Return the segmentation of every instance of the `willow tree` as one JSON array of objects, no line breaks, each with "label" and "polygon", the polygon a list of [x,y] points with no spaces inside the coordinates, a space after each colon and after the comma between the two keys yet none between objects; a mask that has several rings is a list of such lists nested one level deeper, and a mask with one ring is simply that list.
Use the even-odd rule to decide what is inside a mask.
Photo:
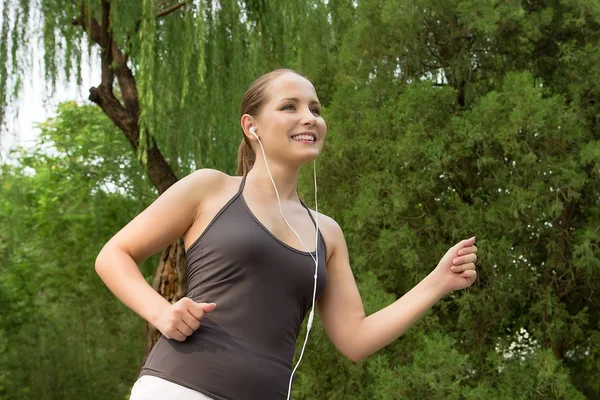
[{"label": "willow tree", "polygon": [[[61,74],[81,81],[82,64],[85,53],[99,52],[101,63],[97,86],[89,88],[89,97],[124,134],[140,162],[146,169],[148,178],[160,195],[180,177],[202,166],[233,172],[241,136],[238,116],[240,100],[247,86],[260,74],[278,67],[303,66],[296,62],[312,46],[302,46],[309,32],[322,30],[323,25],[310,29],[310,25],[327,22],[315,17],[320,2],[221,1],[85,0],[3,0],[0,46],[0,123],[6,128],[4,119],[7,106],[14,105],[33,62],[32,49],[40,39],[43,44],[43,69],[48,91],[53,91]],[[162,252],[152,285],[164,298],[173,303],[186,294],[186,269],[183,242],[181,237]],[[151,349],[160,333],[148,323],[147,352]],[[315,53],[310,59],[320,59]]]}]

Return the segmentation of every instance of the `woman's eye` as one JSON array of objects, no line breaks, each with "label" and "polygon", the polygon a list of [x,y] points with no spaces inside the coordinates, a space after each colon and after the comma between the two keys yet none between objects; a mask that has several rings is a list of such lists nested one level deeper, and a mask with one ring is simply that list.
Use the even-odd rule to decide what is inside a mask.
[{"label": "woman's eye", "polygon": [[[320,115],[320,109],[316,108],[314,108],[310,110],[312,111],[310,112],[316,113],[314,114]],[[285,106],[280,110],[286,110],[290,108],[290,107],[294,107],[293,105],[289,104]]]}]

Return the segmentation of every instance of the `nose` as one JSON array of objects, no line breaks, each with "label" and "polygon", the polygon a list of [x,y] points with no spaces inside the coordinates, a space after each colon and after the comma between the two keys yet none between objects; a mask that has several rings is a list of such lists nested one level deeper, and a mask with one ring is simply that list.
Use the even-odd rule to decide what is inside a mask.
[{"label": "nose", "polygon": [[310,109],[310,106],[304,108],[303,107],[304,111],[302,114],[302,124],[312,126],[316,125],[317,119]]}]

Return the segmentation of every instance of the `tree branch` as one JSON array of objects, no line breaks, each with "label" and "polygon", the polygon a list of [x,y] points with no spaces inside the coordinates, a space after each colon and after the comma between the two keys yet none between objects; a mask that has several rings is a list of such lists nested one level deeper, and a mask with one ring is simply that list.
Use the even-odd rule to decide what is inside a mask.
[{"label": "tree branch", "polygon": [[[139,138],[140,128],[138,122],[138,115],[132,113],[120,104],[112,92],[101,88],[91,88],[89,99],[100,106],[105,113],[123,132],[134,150],[137,151],[139,144]],[[147,150],[148,161],[147,166],[147,172],[151,182],[156,187],[160,195],[178,180],[172,169],[160,151],[153,137],[150,137],[150,145]]]},{"label": "tree branch", "polygon": [[161,11],[156,14],[156,17],[159,18],[169,14],[182,7],[188,3],[188,0],[185,0],[183,1],[165,9],[166,10]]},{"label": "tree branch", "polygon": [[[102,0],[102,25],[94,18],[87,18],[86,13],[85,2],[81,4],[81,15],[71,21],[74,26],[81,26],[89,36],[93,42],[97,43],[102,49],[102,81],[101,86],[112,94],[114,75],[116,75],[122,93],[125,106],[123,107],[131,114],[132,118],[136,118],[139,113],[139,106],[138,95],[136,86],[132,71],[127,65],[127,58],[119,48],[112,38],[109,32],[110,18],[110,4],[108,0]],[[100,105],[98,101],[101,97],[98,92],[99,88],[92,88],[90,91],[90,100]],[[104,103],[108,103],[108,98],[104,98]],[[116,106],[111,100],[112,108]],[[121,124],[117,125],[121,128]],[[116,98],[114,100],[118,102]]]},{"label": "tree branch", "polygon": [[116,43],[113,42],[112,46],[113,54],[113,59],[116,64],[116,68],[114,69],[123,98],[125,106],[130,113],[135,116],[139,116],[139,101],[137,88],[133,73],[127,64],[127,57],[121,52]]},{"label": "tree branch", "polygon": [[101,85],[107,90],[112,91],[114,79],[114,74],[111,68],[112,66],[113,54],[112,47],[114,44],[112,36],[109,32],[110,18],[110,2],[107,0],[102,0],[102,13],[101,36],[101,41],[107,45],[102,51],[102,81]]},{"label": "tree branch", "polygon": [[87,18],[86,13],[85,4],[86,3],[82,2],[81,7],[81,12],[80,16],[75,18],[71,21],[72,25],[77,26],[81,26],[88,35],[89,35],[93,42],[97,43],[102,48],[106,48],[107,44],[103,39],[102,30],[101,26],[95,18],[91,17]]}]

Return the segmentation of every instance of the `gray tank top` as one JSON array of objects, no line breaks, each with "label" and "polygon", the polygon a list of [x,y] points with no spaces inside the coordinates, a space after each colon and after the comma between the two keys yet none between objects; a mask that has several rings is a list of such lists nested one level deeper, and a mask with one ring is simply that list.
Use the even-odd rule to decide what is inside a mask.
[{"label": "gray tank top", "polygon": [[[252,213],[243,199],[244,175],[238,191],[215,216],[204,231],[187,251],[188,297],[197,302],[216,302],[217,308],[202,319],[200,328],[182,342],[161,336],[151,351],[139,375],[154,375],[195,390],[215,399],[224,400],[265,400],[286,399],[296,342],[303,321],[312,304],[315,263],[310,253],[293,248],[275,237]],[[318,250],[319,260],[317,290],[317,298],[322,295],[327,284],[326,245],[319,231]],[[315,226],[314,218],[301,200]]]}]

